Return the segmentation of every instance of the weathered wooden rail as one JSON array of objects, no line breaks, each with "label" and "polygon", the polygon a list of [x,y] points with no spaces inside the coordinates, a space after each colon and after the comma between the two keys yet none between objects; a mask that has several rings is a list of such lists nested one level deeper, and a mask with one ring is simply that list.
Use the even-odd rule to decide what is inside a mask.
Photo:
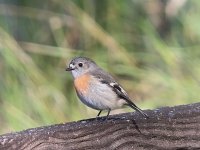
[{"label": "weathered wooden rail", "polygon": [[61,150],[98,149],[128,149],[126,150],[135,149],[177,149],[181,150],[188,149],[200,149],[200,103],[193,104],[173,107],[166,107],[154,110],[150,110],[144,111],[149,115],[150,119],[145,119],[137,113],[128,113],[110,116],[106,121],[104,117],[97,119],[91,119],[75,122],[42,127],[36,128],[14,133],[5,134],[0,136],[0,150],[7,150],[14,149],[19,150],[23,149],[28,150],[34,149],[35,150],[53,150],[57,149]]}]

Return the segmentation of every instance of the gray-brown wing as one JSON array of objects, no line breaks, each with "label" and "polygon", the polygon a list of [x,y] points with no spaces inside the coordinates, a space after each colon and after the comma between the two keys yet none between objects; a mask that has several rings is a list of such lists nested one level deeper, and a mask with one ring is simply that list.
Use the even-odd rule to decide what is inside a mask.
[{"label": "gray-brown wing", "polygon": [[92,72],[91,74],[101,82],[101,83],[106,84],[113,89],[113,90],[118,96],[120,98],[125,100],[127,104],[126,105],[130,106],[130,107],[139,112],[144,116],[148,118],[147,114],[146,114],[138,107],[132,102],[128,96],[128,95],[124,89],[115,81],[113,77],[106,72],[100,68],[98,68],[98,69]]}]

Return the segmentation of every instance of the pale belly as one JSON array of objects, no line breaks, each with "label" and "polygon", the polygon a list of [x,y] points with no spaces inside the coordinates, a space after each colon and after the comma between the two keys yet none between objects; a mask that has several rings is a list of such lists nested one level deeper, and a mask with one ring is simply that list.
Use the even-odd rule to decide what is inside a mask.
[{"label": "pale belly", "polygon": [[99,83],[97,82],[91,82],[94,84],[91,84],[85,93],[83,92],[77,92],[77,94],[81,101],[88,106],[94,109],[99,110],[103,110],[114,109],[122,107],[122,106],[125,102],[125,101],[117,97],[116,93],[109,87],[107,86],[109,85]]}]

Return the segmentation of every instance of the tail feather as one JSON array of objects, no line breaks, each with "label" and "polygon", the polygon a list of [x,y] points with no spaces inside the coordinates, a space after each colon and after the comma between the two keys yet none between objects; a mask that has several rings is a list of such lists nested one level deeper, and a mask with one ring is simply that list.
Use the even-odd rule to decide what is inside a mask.
[{"label": "tail feather", "polygon": [[131,101],[126,99],[127,104],[125,105],[127,105],[135,110],[145,117],[148,118],[150,117],[145,113]]},{"label": "tail feather", "polygon": [[129,106],[140,113],[142,115],[147,118],[148,118],[150,117],[139,108],[136,106],[136,107],[133,105],[127,105]]}]

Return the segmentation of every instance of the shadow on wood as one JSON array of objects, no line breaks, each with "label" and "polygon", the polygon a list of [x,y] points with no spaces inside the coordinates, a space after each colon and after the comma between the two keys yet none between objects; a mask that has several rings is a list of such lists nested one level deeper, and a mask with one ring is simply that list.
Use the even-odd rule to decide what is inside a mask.
[{"label": "shadow on wood", "polygon": [[146,119],[136,112],[134,113],[128,113],[110,116],[110,118],[106,120],[104,116],[98,119],[91,119],[75,122],[42,127],[25,130],[20,132],[4,134],[0,136],[0,150],[18,149],[16,150],[23,149],[27,150],[34,149],[38,149],[42,150],[49,149],[69,150],[86,149],[153,149],[200,149],[200,102],[195,104],[185,105],[173,107],[166,107],[158,109],[144,111],[149,115],[150,119]]}]

